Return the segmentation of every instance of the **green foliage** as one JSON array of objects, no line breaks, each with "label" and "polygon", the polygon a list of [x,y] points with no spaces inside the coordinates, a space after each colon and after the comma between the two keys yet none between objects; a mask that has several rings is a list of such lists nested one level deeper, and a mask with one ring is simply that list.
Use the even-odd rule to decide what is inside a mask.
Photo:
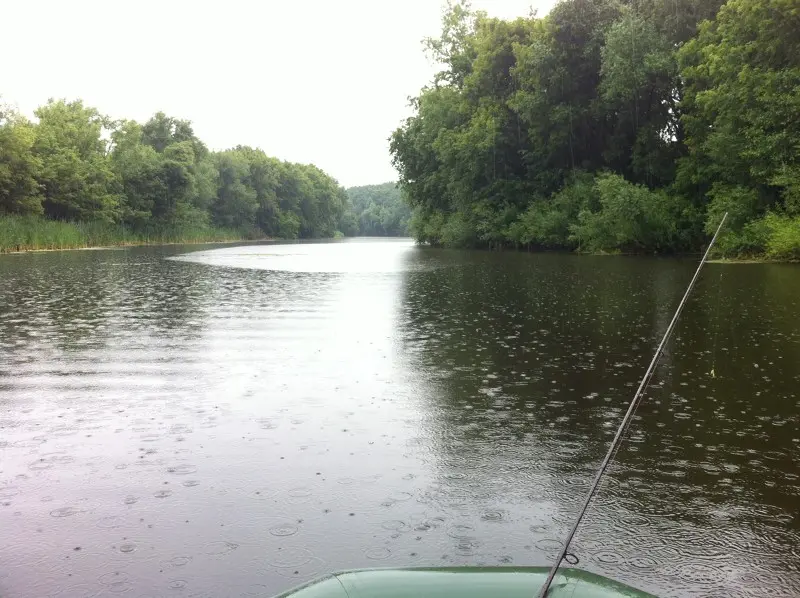
[{"label": "green foliage", "polygon": [[403,199],[397,184],[391,182],[378,185],[372,185],[348,188],[347,195],[352,208],[351,214],[356,224],[348,223],[348,227],[356,232],[349,234],[365,236],[406,236],[409,232],[409,221],[411,217],[410,209]]},{"label": "green foliage", "polygon": [[278,217],[276,225],[276,230],[278,237],[286,239],[295,239],[299,237],[301,223],[299,218],[294,212],[281,212]]},{"label": "green foliage", "polygon": [[591,175],[578,172],[570,179],[564,188],[553,196],[550,201],[536,200],[529,207],[510,227],[508,233],[509,240],[517,246],[549,249],[572,248],[577,246],[570,232],[570,224],[576,221],[581,209],[597,209],[595,182]]},{"label": "green foliage", "polygon": [[721,254],[727,257],[742,257],[747,258],[763,255],[773,260],[792,261],[800,261],[800,217],[768,212],[764,217],[748,222],[738,231],[728,231],[718,240]]},{"label": "green foliage", "polygon": [[470,8],[468,0],[447,0],[442,19],[442,35],[438,38],[426,38],[424,42],[426,51],[434,61],[448,67],[436,75],[437,82],[445,81],[456,85],[460,84],[470,71],[474,55],[471,46],[471,22],[475,17]]},{"label": "green foliage", "polygon": [[578,222],[570,226],[571,236],[580,250],[594,252],[618,251],[629,252],[655,252],[681,248],[681,231],[686,229],[680,226],[685,206],[661,191],[652,191],[643,186],[632,184],[617,174],[602,174],[596,178],[595,190],[599,200],[599,209],[595,211],[584,208],[578,213]]},{"label": "green foliage", "polygon": [[[79,101],[51,100],[36,110],[38,125],[30,122],[9,109],[0,107],[0,214],[45,215],[52,223],[40,219],[5,221],[5,232],[15,235],[1,241],[4,246],[37,247],[38,238],[43,247],[77,247],[93,241],[116,242],[219,238],[219,230],[237,230],[237,237],[331,237],[339,230],[353,234],[358,230],[351,211],[345,216],[349,204],[345,192],[336,181],[315,166],[285,163],[265,155],[261,150],[241,146],[214,154],[195,134],[190,122],[158,113],[142,125],[133,121],[113,121]],[[43,229],[40,235],[32,230],[37,226]]]},{"label": "green foliage", "polygon": [[761,212],[759,195],[757,190],[742,186],[733,186],[720,183],[715,183],[708,194],[711,200],[708,206],[706,219],[705,230],[706,234],[713,234],[722,219],[723,215],[727,212],[726,229],[730,232],[736,233]]},{"label": "green foliage", "polygon": [[185,120],[169,117],[162,112],[157,112],[142,128],[142,142],[154,148],[157,152],[162,153],[171,145],[187,142],[191,147],[193,153],[198,159],[202,159],[208,152],[207,148],[195,135],[190,122]]},{"label": "green foliage", "polygon": [[688,42],[678,53],[686,85],[682,120],[690,153],[680,167],[689,174],[685,177],[701,192],[709,194],[713,205],[722,201],[719,197],[725,189],[733,190],[731,196],[745,200],[746,206],[735,208],[739,227],[746,219],[758,216],[768,209],[794,209],[799,193],[800,99],[800,8],[794,0],[729,0],[720,10],[716,19],[703,24],[697,37]]},{"label": "green foliage", "polygon": [[771,179],[770,184],[780,188],[784,211],[789,214],[800,214],[800,165],[790,165],[782,164]]},{"label": "green foliage", "polygon": [[195,136],[189,123],[158,113],[143,125],[130,121],[120,123],[112,134],[113,143],[112,161],[125,198],[122,207],[122,221],[131,226],[140,228],[155,223],[171,227],[206,226],[209,220],[208,210],[219,192],[217,185],[218,171],[204,144]]},{"label": "green foliage", "polygon": [[115,193],[115,179],[103,134],[110,126],[109,120],[93,108],[85,107],[81,101],[50,100],[47,104],[38,108],[34,113],[39,120],[32,151],[41,161],[38,179],[44,193],[44,211],[48,217],[62,219],[114,221],[118,218],[120,197]]},{"label": "green foliage", "polygon": [[602,51],[601,79],[599,88],[605,112],[614,114],[614,127],[604,144],[606,165],[634,181],[653,186],[667,186],[674,177],[674,162],[686,151],[679,142],[678,101],[675,85],[679,82],[678,69],[673,42],[651,22],[629,9],[623,17],[609,28]]},{"label": "green foliage", "polygon": [[111,156],[113,169],[117,176],[118,187],[121,193],[126,199],[121,208],[120,221],[128,226],[139,228],[149,225],[154,208],[167,191],[160,176],[162,167],[160,156],[151,146],[142,143],[142,127],[134,121],[126,121],[119,124],[118,128],[112,133],[113,150]]},{"label": "green foliage", "polygon": [[205,227],[183,227],[178,229],[162,228],[151,228],[143,230],[134,230],[122,225],[99,221],[89,222],[67,222],[31,216],[8,215],[0,217],[0,252],[29,250],[68,249],[103,246],[206,242],[238,240],[244,238],[240,230]]},{"label": "green foliage", "polygon": [[336,232],[340,232],[343,236],[350,237],[359,236],[360,232],[359,219],[353,209],[352,205],[349,204],[345,206],[345,210],[340,218],[338,226],[339,230]]},{"label": "green foliage", "polygon": [[744,257],[749,258],[765,254],[767,242],[770,235],[770,231],[763,218],[747,222],[738,230],[727,229],[722,232],[717,242],[717,252],[724,257]]},{"label": "green foliage", "polygon": [[217,196],[212,208],[213,218],[216,225],[234,228],[244,228],[250,226],[254,223],[259,204],[256,190],[249,184],[250,170],[250,165],[246,157],[235,150],[223,151],[214,156],[217,173]]},{"label": "green foliage", "polygon": [[41,189],[37,181],[42,166],[41,160],[31,151],[35,140],[35,128],[29,121],[10,109],[0,106],[0,214],[39,214],[43,213]]},{"label": "green foliage", "polygon": [[779,216],[773,213],[769,213],[764,219],[765,224],[769,231],[769,235],[766,244],[766,253],[770,258],[784,260],[800,260],[800,217]]},{"label": "green foliage", "polygon": [[464,241],[460,246],[466,246],[479,245],[491,247],[501,246],[507,242],[508,228],[518,216],[518,210],[516,206],[506,203],[496,203],[489,200],[483,200],[472,205],[470,214],[466,217],[470,223],[470,227],[474,234],[463,237]]},{"label": "green foliage", "polygon": [[456,212],[445,219],[439,233],[439,239],[442,246],[455,248],[460,247],[471,247],[475,245],[477,241],[477,232],[474,225],[466,215]]},{"label": "green foliage", "polygon": [[[408,229],[420,242],[451,246],[503,246],[591,251],[659,252],[699,250],[725,211],[730,212],[730,227],[720,245],[731,251],[767,254],[771,238],[783,248],[796,230],[784,221],[800,214],[800,26],[800,9],[794,0],[656,0],[646,3],[623,0],[561,0],[544,19],[533,16],[506,21],[471,11],[467,2],[447,3],[441,38],[426,40],[427,50],[443,69],[411,104],[415,112],[391,135],[390,150],[412,213]],[[791,250],[776,250],[768,255],[791,256]]]},{"label": "green foliage", "polygon": [[410,232],[419,242],[434,245],[441,245],[442,232],[445,222],[445,216],[441,211],[426,212],[425,207],[415,207],[412,212],[412,216],[409,224]]}]

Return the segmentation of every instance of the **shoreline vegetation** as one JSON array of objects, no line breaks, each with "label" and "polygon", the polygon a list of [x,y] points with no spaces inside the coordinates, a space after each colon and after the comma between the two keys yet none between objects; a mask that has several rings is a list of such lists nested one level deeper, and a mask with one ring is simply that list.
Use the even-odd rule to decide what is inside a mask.
[{"label": "shoreline vegetation", "polygon": [[[286,241],[290,239],[254,235],[252,231],[246,231],[213,227],[173,230],[134,231],[123,226],[101,222],[68,222],[49,220],[40,217],[0,216],[0,255],[18,253],[186,244],[227,243],[269,241]],[[354,204],[357,215],[362,222],[358,236],[397,237],[408,235],[407,207],[397,207],[399,192],[391,182],[381,185],[356,187]],[[766,255],[721,255],[717,251],[708,263],[728,264],[800,263],[800,259],[795,258],[783,259],[770,257]],[[620,250],[587,252],[577,250],[573,253],[585,255],[615,257],[627,257],[647,255],[663,255],[656,252],[625,252]],[[382,203],[381,197],[391,185],[398,195]],[[564,252],[564,249],[531,248],[527,251]],[[700,255],[700,252],[674,252],[675,257]],[[365,194],[375,189],[379,190],[377,199]],[[338,233],[330,238],[343,238]],[[378,218],[374,209],[378,205]]]},{"label": "shoreline vegetation", "polygon": [[[207,220],[198,224],[179,224],[171,227],[166,224],[155,223],[137,227],[123,222],[93,221],[84,222],[49,219],[41,215],[0,214],[0,254],[35,251],[154,245],[277,240],[292,240],[301,236],[268,235],[259,227],[223,227],[209,224]],[[407,236],[410,210],[404,202],[396,183],[389,182],[381,184],[347,188],[338,224],[348,232],[348,236]],[[338,228],[328,235],[318,234],[316,238],[341,238],[345,236]]]},{"label": "shoreline vegetation", "polygon": [[359,236],[388,236],[392,237],[409,236],[409,223],[411,212],[396,182],[388,182],[382,184],[353,187],[346,190],[357,220]]},{"label": "shoreline vegetation", "polygon": [[[103,223],[84,223],[49,221],[40,218],[0,217],[0,255],[4,254],[131,247],[189,244],[229,243],[288,240],[269,237],[255,237],[249,234],[231,229],[211,228],[176,231],[135,232],[120,226]],[[764,256],[745,255],[734,257],[718,255],[707,262],[714,264],[729,264],[800,263],[799,259],[775,259]],[[401,220],[397,231],[391,234],[369,227],[358,236],[391,237],[406,236],[405,222]],[[589,253],[583,251],[583,255],[618,257],[642,256],[642,253],[626,253],[619,251],[601,251]],[[692,252],[677,255],[700,255]],[[379,221],[372,218],[373,226]]]},{"label": "shoreline vegetation", "polygon": [[[301,236],[278,235],[278,230],[266,235],[261,227],[222,227],[207,223],[210,219],[198,224],[179,224],[171,227],[166,224],[152,223],[138,227],[122,222],[93,221],[85,222],[48,219],[41,215],[0,214],[0,254],[32,251],[175,244],[279,240],[292,240]],[[349,236],[408,236],[408,221],[411,213],[396,183],[388,182],[383,184],[352,187],[345,191],[342,209],[336,228],[327,238],[339,238],[346,236],[338,228],[346,230]],[[316,238],[326,238],[321,232]]]},{"label": "shoreline vegetation", "polygon": [[585,253],[679,254],[701,250],[726,211],[730,214],[713,257],[785,261],[800,261],[800,42],[800,12],[793,0],[654,0],[645,3],[622,0],[560,0],[544,18],[534,14],[507,21],[471,9],[468,0],[448,0],[440,37],[425,40],[426,52],[442,69],[410,102],[414,113],[391,136],[390,147],[401,187],[412,210],[408,229],[418,241],[436,246],[564,250]]},{"label": "shoreline vegetation", "polygon": [[87,223],[54,221],[36,217],[0,216],[0,254],[28,252],[137,246],[249,241],[270,240],[266,237],[254,237],[237,230],[212,227],[176,230],[164,230],[134,231],[121,225],[99,222]]},{"label": "shoreline vegetation", "polygon": [[324,238],[358,234],[358,220],[345,189],[332,177],[315,166],[285,162],[268,156],[260,149],[240,145],[224,151],[211,151],[195,134],[190,122],[158,113],[143,124],[130,120],[113,120],[79,101],[51,100],[35,110],[35,123],[11,108],[0,104],[0,250],[175,242],[268,238]]}]

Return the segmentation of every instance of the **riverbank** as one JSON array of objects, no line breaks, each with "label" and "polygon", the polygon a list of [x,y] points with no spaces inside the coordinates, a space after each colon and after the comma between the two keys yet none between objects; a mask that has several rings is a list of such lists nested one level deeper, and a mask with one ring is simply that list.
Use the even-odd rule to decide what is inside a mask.
[{"label": "riverbank", "polygon": [[800,260],[796,259],[778,259],[767,257],[750,256],[748,257],[734,258],[720,257],[707,260],[707,263],[714,264],[786,264],[800,264]]},{"label": "riverbank", "polygon": [[[479,247],[471,248],[478,251],[508,251],[512,252],[570,254],[575,255],[599,257],[666,257],[699,259],[703,255],[703,251],[689,252],[626,252],[621,250],[609,251],[589,251],[571,250],[562,248],[558,249],[504,246],[486,247]],[[800,264],[800,259],[791,254],[783,257],[765,254],[743,254],[739,256],[732,256],[717,250],[712,250],[711,256],[706,263],[722,264]],[[427,247],[444,248],[443,246],[414,240],[417,244]]]},{"label": "riverbank", "polygon": [[186,227],[178,229],[155,229],[147,231],[134,231],[123,226],[99,222],[88,223],[55,221],[28,217],[5,216],[0,218],[0,253],[9,253],[33,251],[58,250],[147,245],[185,244],[215,242],[231,242],[255,239],[253,235],[240,230],[209,227]]}]

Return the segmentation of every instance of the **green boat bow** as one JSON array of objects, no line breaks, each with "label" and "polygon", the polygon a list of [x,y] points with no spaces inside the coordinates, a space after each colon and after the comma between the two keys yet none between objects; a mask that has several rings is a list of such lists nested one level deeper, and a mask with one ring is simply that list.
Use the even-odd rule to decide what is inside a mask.
[{"label": "green boat bow", "polygon": [[[542,587],[549,572],[548,567],[454,567],[450,568],[412,568],[355,570],[335,573],[288,591],[276,598],[532,598],[536,596]],[[654,596],[601,576],[575,569],[560,569],[547,595],[553,598],[655,598]]]}]

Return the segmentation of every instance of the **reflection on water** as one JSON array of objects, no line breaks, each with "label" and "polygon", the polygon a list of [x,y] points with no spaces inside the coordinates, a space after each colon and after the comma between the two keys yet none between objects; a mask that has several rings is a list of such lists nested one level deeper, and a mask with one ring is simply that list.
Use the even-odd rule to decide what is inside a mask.
[{"label": "reflection on water", "polygon": [[327,243],[301,243],[241,246],[205,251],[199,251],[175,257],[175,260],[220,266],[278,271],[305,272],[394,272],[413,267],[415,263],[407,259],[409,250],[413,247],[413,241],[406,239],[384,239],[377,242],[373,239],[353,239],[345,242]]},{"label": "reflection on water", "polygon": [[[333,569],[392,565],[549,564],[695,264],[688,261],[424,250],[404,241],[252,246],[200,250],[178,247],[2,256],[0,267],[0,596],[162,595],[174,589],[196,596],[269,595]],[[800,594],[800,553],[797,392],[800,375],[800,279],[794,266],[707,266],[616,463],[574,544],[582,566],[665,596],[767,596]]]}]

